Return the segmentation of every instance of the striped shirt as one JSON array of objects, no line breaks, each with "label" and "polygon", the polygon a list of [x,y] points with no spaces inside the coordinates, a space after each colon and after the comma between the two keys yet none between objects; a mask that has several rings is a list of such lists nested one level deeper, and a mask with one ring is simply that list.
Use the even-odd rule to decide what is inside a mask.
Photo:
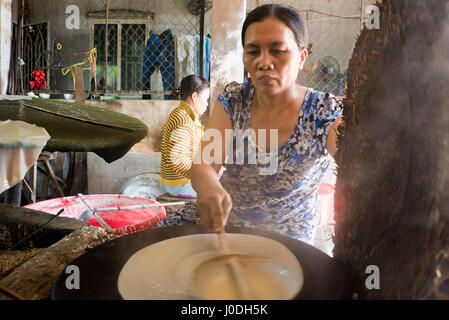
[{"label": "striped shirt", "polygon": [[172,111],[166,124],[163,133],[161,147],[162,156],[161,159],[161,175],[160,182],[165,185],[171,187],[184,185],[190,183],[190,171],[195,154],[199,148],[203,132],[203,128],[198,117],[187,102],[181,101],[180,105]]}]

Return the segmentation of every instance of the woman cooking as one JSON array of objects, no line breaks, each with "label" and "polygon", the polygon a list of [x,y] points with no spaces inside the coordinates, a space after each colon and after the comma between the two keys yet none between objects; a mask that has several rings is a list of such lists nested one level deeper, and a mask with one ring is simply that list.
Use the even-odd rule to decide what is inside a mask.
[{"label": "woman cooking", "polygon": [[[330,163],[330,155],[335,153],[336,130],[342,111],[342,105],[333,95],[298,85],[297,78],[306,61],[308,44],[306,27],[303,18],[295,9],[284,5],[264,5],[253,10],[246,19],[242,28],[243,60],[244,66],[249,74],[250,80],[247,84],[229,83],[219,96],[208,124],[206,131],[213,129],[221,133],[222,140],[221,161],[212,162],[202,158],[192,166],[191,177],[192,185],[197,193],[197,214],[204,225],[215,232],[223,231],[226,223],[237,226],[252,227],[278,232],[287,236],[312,244],[320,216],[317,195],[318,188]],[[234,139],[230,150],[226,133],[232,130]],[[252,132],[257,133],[247,135],[242,139],[236,139],[236,132]],[[202,151],[212,143],[203,141]],[[235,160],[244,153],[244,163]],[[275,160],[275,170],[266,171]],[[226,169],[220,179],[219,173],[223,165]],[[249,154],[257,149],[257,156]],[[188,216],[187,212],[181,213],[181,217]],[[249,161],[256,158],[255,162]]]}]

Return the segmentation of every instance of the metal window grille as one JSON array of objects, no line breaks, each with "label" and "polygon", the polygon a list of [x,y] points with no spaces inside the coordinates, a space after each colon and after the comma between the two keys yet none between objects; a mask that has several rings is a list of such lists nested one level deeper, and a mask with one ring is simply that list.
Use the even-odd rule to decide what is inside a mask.
[{"label": "metal window grille", "polygon": [[146,24],[123,24],[121,32],[121,62],[120,75],[121,90],[138,90],[141,86],[142,69],[143,63],[141,58],[144,53],[146,34],[148,34]]},{"label": "metal window grille", "polygon": [[285,0],[281,1],[263,0],[248,0],[248,12],[260,5],[272,3],[276,3],[288,5],[298,10],[303,16],[307,24],[309,36],[309,55],[306,61],[305,68],[300,74],[298,79],[301,84],[322,91],[329,92],[338,96],[343,96],[346,83],[345,73],[358,35],[365,20],[365,15],[364,10],[366,6],[376,2],[368,0],[356,0],[331,2],[327,1],[305,1]]},{"label": "metal window grille", "polygon": [[[140,95],[160,99],[168,96],[179,85],[182,78],[190,74],[200,74],[203,59],[200,44],[201,11],[197,7],[193,8],[188,4],[202,1],[187,1],[167,0],[157,4],[149,0],[140,2],[130,9],[117,9],[122,7],[119,0],[100,0],[103,4],[103,10],[89,11],[90,25],[91,48],[97,48],[97,59],[96,74],[98,91],[110,93]],[[106,35],[106,25],[108,30]]]},{"label": "metal window grille", "polygon": [[29,82],[31,79],[30,75],[36,68],[45,71],[47,83],[50,83],[49,62],[47,54],[49,45],[49,33],[48,22],[43,23],[25,25],[23,28],[23,59],[25,63],[23,67],[23,79],[24,81],[23,86],[26,91],[30,91],[31,90]]},{"label": "metal window grille", "polygon": [[80,12],[80,28],[75,29],[67,27],[66,20],[71,14],[64,11],[68,5],[58,1],[33,0],[28,7],[25,18],[32,23],[46,21],[46,25],[23,26],[22,44],[24,51],[21,58],[26,62],[21,80],[29,91],[29,74],[39,66],[46,74],[48,84],[44,91],[55,94],[74,92],[74,82],[71,72],[64,72],[84,60],[87,55],[80,54],[97,48],[97,57],[94,74],[89,63],[84,64],[84,89],[90,93],[94,90],[92,78],[97,78],[97,93],[103,93],[135,96],[150,95],[154,98],[163,98],[180,85],[180,81],[189,74],[202,74],[204,57],[201,45],[207,42],[204,37],[204,12],[212,7],[212,0],[166,0],[162,1],[146,0],[139,1],[129,0],[72,0],[69,5],[78,7]]},{"label": "metal window grille", "polygon": [[[108,38],[107,79],[108,89],[116,91],[127,91],[140,90],[141,85],[142,65],[142,58],[145,46],[145,41],[148,28],[146,23],[117,22],[108,24]],[[97,58],[97,70],[96,75],[97,79],[106,79],[106,52],[105,48],[106,38],[106,23],[96,22],[92,25],[93,37],[93,47],[97,48],[98,55]],[[102,83],[97,83],[99,90],[104,90]]]},{"label": "metal window grille", "polygon": [[[32,4],[31,21],[47,21],[47,32],[36,28],[39,36],[33,35],[24,26],[24,59],[27,64],[23,74],[27,78],[36,66],[46,68],[47,80],[52,89],[63,91],[73,90],[73,83],[69,77],[63,78],[59,72],[62,66],[68,66],[80,61],[80,56],[74,57],[74,53],[97,48],[98,56],[96,72],[97,82],[102,92],[136,95],[149,94],[161,98],[179,86],[181,79],[190,74],[200,74],[208,76],[204,71],[207,54],[204,46],[206,41],[204,35],[204,12],[211,7],[211,0],[172,0],[156,1],[94,0],[87,2],[79,0],[74,0],[70,3],[82,8],[81,23],[82,28],[87,25],[88,30],[71,31],[51,29],[52,21],[58,19],[57,14],[49,15],[37,8],[38,0]],[[283,3],[293,6],[301,12],[307,21],[312,48],[306,63],[306,72],[300,73],[300,82],[305,85],[341,96],[346,83],[345,72],[358,34],[364,19],[364,7],[374,2],[369,0],[334,1],[320,0],[306,0],[302,1],[290,0],[279,1],[265,0],[247,0],[247,9],[252,10],[255,6],[271,2]],[[53,48],[49,51],[50,43],[56,40],[65,44],[59,58],[55,56]],[[89,84],[92,76],[90,73],[84,87],[91,91]],[[171,33],[172,39],[167,40],[167,31]],[[104,77],[103,86],[98,82]],[[28,87],[28,78],[23,82]],[[84,72],[86,78],[89,72]]]}]

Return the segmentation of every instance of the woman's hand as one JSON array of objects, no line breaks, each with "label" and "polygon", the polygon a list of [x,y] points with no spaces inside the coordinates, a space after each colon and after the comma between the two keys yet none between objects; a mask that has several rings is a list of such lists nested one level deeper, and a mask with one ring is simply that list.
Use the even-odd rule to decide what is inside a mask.
[{"label": "woman's hand", "polygon": [[232,207],[232,199],[219,182],[217,185],[210,188],[205,192],[197,195],[197,213],[203,225],[208,229],[219,233],[223,232],[230,212]]},{"label": "woman's hand", "polygon": [[[197,193],[197,213],[202,223],[206,228],[215,232],[223,232],[230,212],[232,207],[232,201],[228,192],[224,189],[219,181],[219,175],[221,172],[222,166],[225,160],[226,150],[226,146],[225,133],[227,129],[232,129],[231,121],[224,108],[218,100],[217,101],[207,126],[206,132],[211,129],[220,131],[221,140],[215,141],[215,138],[210,141],[203,140],[200,149],[197,154],[191,170],[191,179],[193,187]],[[205,161],[202,152],[211,143],[217,143],[221,146],[220,159],[211,163],[211,161]],[[208,157],[215,160],[215,155],[216,145],[212,150]]]}]

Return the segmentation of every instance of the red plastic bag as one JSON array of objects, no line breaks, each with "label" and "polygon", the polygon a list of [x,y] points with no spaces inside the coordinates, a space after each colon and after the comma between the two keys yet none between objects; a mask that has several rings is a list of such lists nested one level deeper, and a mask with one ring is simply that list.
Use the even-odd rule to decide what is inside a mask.
[{"label": "red plastic bag", "polygon": [[31,74],[31,78],[34,79],[29,82],[30,84],[31,89],[34,90],[38,91],[47,86],[46,78],[45,74],[42,70],[38,69],[35,69]]}]

